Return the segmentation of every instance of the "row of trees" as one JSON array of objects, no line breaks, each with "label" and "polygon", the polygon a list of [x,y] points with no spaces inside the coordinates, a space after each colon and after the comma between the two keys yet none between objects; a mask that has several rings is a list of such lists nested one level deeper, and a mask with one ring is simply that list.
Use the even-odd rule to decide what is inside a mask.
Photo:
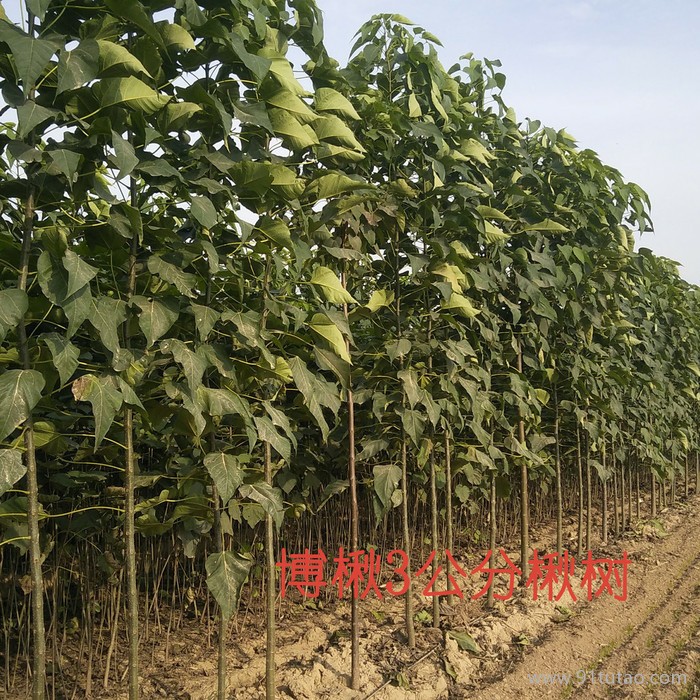
[{"label": "row of trees", "polygon": [[[633,234],[650,228],[647,196],[567,134],[517,117],[503,101],[500,64],[464,56],[447,71],[436,57],[437,38],[398,15],[378,15],[360,28],[349,65],[341,69],[324,48],[320,11],[312,0],[178,1],[173,8],[159,0],[27,0],[24,26],[0,20],[0,71],[5,118],[0,135],[0,340],[0,551],[5,684],[17,677],[11,659],[31,654],[32,697],[45,697],[47,638],[55,657],[72,619],[81,631],[80,682],[89,695],[98,664],[107,686],[125,599],[129,695],[139,697],[139,630],[160,628],[159,608],[206,584],[217,604],[220,699],[226,696],[226,640],[245,580],[265,582],[268,636],[267,697],[275,696],[275,564],[279,547],[300,542],[358,550],[387,517],[400,526],[401,547],[411,555],[416,517],[425,518],[433,549],[454,549],[453,524],[459,513],[490,512],[490,542],[494,545],[499,520],[519,517],[522,566],[527,576],[530,489],[535,488],[557,519],[557,547],[561,552],[563,501],[578,499],[579,549],[590,544],[593,489],[599,490],[605,540],[611,489],[618,523],[618,479],[622,487],[622,527],[633,479],[674,480],[678,465],[698,468],[700,373],[700,290],[680,279],[675,264],[634,246]],[[353,688],[359,687],[359,603],[352,601]],[[415,645],[413,596],[405,595],[407,644]],[[289,62],[303,54],[303,77]]]}]

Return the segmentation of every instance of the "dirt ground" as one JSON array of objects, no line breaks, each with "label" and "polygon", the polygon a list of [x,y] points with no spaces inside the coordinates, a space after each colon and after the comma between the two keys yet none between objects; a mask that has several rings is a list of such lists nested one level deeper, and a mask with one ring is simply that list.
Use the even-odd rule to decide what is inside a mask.
[{"label": "dirt ground", "polygon": [[[288,599],[281,601],[277,645],[277,695],[280,700],[434,700],[468,698],[476,700],[509,700],[513,698],[700,698],[700,497],[696,496],[660,513],[655,520],[642,519],[620,540],[603,545],[594,537],[593,556],[618,560],[625,551],[629,557],[627,601],[621,602],[607,592],[589,602],[581,580],[583,570],[578,561],[570,583],[579,600],[548,601],[545,591],[534,602],[531,588],[516,590],[512,598],[488,610],[482,600],[469,600],[485,583],[475,576],[456,577],[465,600],[441,598],[441,629],[431,629],[428,616],[433,600],[420,594],[428,579],[422,576],[414,590],[415,612],[427,621],[416,625],[417,648],[408,650],[403,636],[404,600],[385,595],[381,601],[371,595],[361,603],[361,690],[348,689],[350,668],[349,603],[336,601],[326,609],[306,606]],[[143,649],[142,695],[143,699],[214,700],[216,696],[216,649],[206,645],[198,621],[171,638],[166,659],[164,639],[153,648]],[[264,698],[265,632],[261,619],[249,614],[232,636],[228,655],[228,683],[232,700],[260,700]],[[543,554],[555,550],[553,525],[532,531],[532,545]],[[575,522],[565,519],[565,548],[575,551]],[[127,697],[123,688],[93,693],[94,698],[120,700]],[[455,558],[468,573],[479,561],[474,555],[467,561]],[[518,545],[511,543],[504,549],[515,560]],[[612,592],[620,594],[620,588],[611,576]],[[473,639],[475,651],[465,648]],[[502,582],[496,590],[506,592]],[[595,517],[595,535],[600,529]]]},{"label": "dirt ground", "polygon": [[[436,700],[446,698],[473,698],[477,700],[508,700],[512,698],[699,698],[700,674],[700,498],[695,497],[640,523],[625,538],[606,546],[594,545],[594,557],[618,559],[625,550],[629,557],[627,601],[621,602],[607,592],[589,602],[580,578],[583,569],[577,565],[571,586],[579,598],[575,603],[565,596],[557,603],[543,594],[533,602],[531,589],[522,590],[489,612],[480,601],[468,600],[482,585],[475,577],[458,578],[465,600],[449,604],[441,597],[442,630],[417,625],[417,649],[407,650],[403,636],[403,601],[386,596],[382,601],[369,597],[361,604],[363,623],[360,643],[362,680],[360,691],[348,690],[350,664],[349,605],[337,605],[331,610],[315,610],[285,603],[279,624],[277,689],[280,700],[356,700],[371,697],[377,700]],[[181,651],[171,650],[176,668],[157,667],[144,682],[144,696],[211,700],[216,687],[214,651],[197,654],[191,640],[183,639]],[[235,700],[263,699],[265,634],[261,626],[251,634],[244,632],[231,645],[229,656],[229,687]],[[552,526],[534,532],[533,543],[542,553],[554,551]],[[478,646],[478,653],[461,649],[449,631],[466,632]],[[416,611],[430,609],[431,600],[421,595],[422,584],[415,593]],[[574,550],[575,525],[569,521],[564,529],[570,550]],[[568,685],[545,675],[571,673]],[[460,562],[468,572],[476,562]],[[613,592],[620,594],[613,575],[611,579]],[[514,557],[515,547],[505,549]]]}]

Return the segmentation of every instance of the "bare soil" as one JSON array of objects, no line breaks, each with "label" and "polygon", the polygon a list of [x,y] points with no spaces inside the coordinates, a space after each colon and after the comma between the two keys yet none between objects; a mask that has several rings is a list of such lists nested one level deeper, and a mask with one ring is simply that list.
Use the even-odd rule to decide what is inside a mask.
[{"label": "bare soil", "polygon": [[[593,556],[618,559],[625,550],[629,558],[627,601],[621,602],[606,594],[588,601],[579,580],[582,570],[578,563],[572,585],[579,599],[574,603],[565,596],[557,603],[543,594],[534,602],[531,589],[517,589],[512,598],[487,610],[483,600],[469,600],[484,584],[474,576],[456,577],[464,593],[464,600],[441,598],[441,630],[417,623],[417,648],[407,649],[403,634],[404,600],[386,595],[381,601],[371,596],[361,602],[361,690],[349,690],[350,652],[349,628],[350,608],[346,601],[337,601],[324,610],[287,599],[280,602],[277,647],[277,687],[279,700],[400,700],[435,700],[467,698],[490,700],[557,698],[700,698],[700,497],[694,496],[651,519],[641,520],[621,539],[606,544],[594,543]],[[216,650],[208,644],[199,621],[194,621],[169,640],[162,639],[142,651],[142,697],[178,700],[214,700],[216,696]],[[227,673],[231,699],[242,700],[264,699],[265,631],[262,618],[251,614],[238,622],[229,645]],[[532,545],[542,553],[554,551],[554,525],[534,529]],[[415,611],[430,611],[433,600],[421,594],[428,580],[424,575],[414,586]],[[124,687],[103,690],[99,684],[91,697],[120,700],[127,697]],[[449,632],[466,632],[478,646],[478,652],[462,649]],[[575,523],[571,519],[565,522],[565,546],[575,551]],[[674,684],[660,685],[656,674],[682,674]],[[466,560],[455,558],[468,573],[480,561],[474,554]],[[572,674],[568,685],[557,678],[552,682],[537,674]],[[504,550],[513,558],[518,546],[511,542]]]}]

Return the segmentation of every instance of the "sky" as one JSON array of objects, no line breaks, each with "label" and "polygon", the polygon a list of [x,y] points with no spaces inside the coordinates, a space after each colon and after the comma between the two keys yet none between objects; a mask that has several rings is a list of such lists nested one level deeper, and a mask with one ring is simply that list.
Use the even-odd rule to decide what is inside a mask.
[{"label": "sky", "polygon": [[574,135],[581,147],[596,151],[605,163],[619,170],[625,179],[638,183],[650,195],[655,232],[645,233],[638,244],[682,264],[681,277],[700,285],[700,217],[694,211],[700,196],[700,0],[316,0],[323,14],[327,50],[344,66],[354,34],[362,23],[376,13],[400,13],[437,36],[445,47],[439,50],[442,63],[447,69],[462,55],[471,51],[476,57],[501,60],[507,80],[503,99],[515,109],[519,120],[529,117]]}]

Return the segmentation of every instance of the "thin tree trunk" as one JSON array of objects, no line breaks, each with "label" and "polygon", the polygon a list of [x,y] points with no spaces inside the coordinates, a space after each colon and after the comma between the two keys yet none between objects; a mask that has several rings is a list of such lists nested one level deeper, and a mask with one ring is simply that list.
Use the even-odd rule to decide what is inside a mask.
[{"label": "thin tree trunk", "polygon": [[[431,544],[434,554],[431,567],[432,576],[436,577],[439,565],[438,554],[438,508],[436,474],[434,451],[434,434],[431,425],[430,435],[431,439],[429,459],[430,496],[431,522]],[[433,596],[432,603],[432,609],[433,627],[439,630],[440,616],[439,600],[437,596]],[[427,341],[429,346],[432,338],[432,318],[426,292],[426,311],[428,315]],[[433,364],[432,355],[428,355],[428,371],[432,376]]]},{"label": "thin tree trunk", "polygon": [[619,521],[619,513],[618,484],[617,472],[615,467],[614,458],[614,453],[613,451],[612,461],[613,483],[613,487],[614,495],[613,493],[614,513],[614,526],[615,536],[619,537],[620,532]]},{"label": "thin tree trunk", "polygon": [[626,510],[625,501],[626,500],[625,493],[625,468],[624,461],[620,461],[620,474],[621,496],[621,524],[623,533],[627,527],[626,515],[625,517]]},{"label": "thin tree trunk", "polygon": [[632,485],[632,476],[631,455],[628,459],[628,515],[629,525],[631,528],[632,522],[632,494],[633,490]]},{"label": "thin tree trunk", "polygon": [[561,556],[563,547],[562,541],[563,539],[563,525],[562,521],[563,517],[562,492],[561,466],[559,410],[556,381],[555,378],[554,391],[555,420],[554,424],[555,444],[556,493],[556,506],[557,510],[556,517],[556,550]]},{"label": "thin tree trunk", "polygon": [[[496,529],[497,525],[496,514],[496,475],[492,470],[490,481],[490,496],[489,505],[490,509],[489,526],[489,549],[495,560],[496,536]],[[488,589],[487,596],[487,607],[493,607],[494,601],[494,588],[492,584]]]},{"label": "thin tree trunk", "polygon": [[[39,492],[33,421],[31,413],[24,423],[24,437],[27,483],[29,551],[31,587],[32,664],[32,700],[44,700],[46,681],[46,653],[43,598],[44,594],[39,524]],[[26,292],[28,283],[29,263],[34,227],[34,188],[30,185],[24,209],[24,220],[18,288]],[[25,320],[23,316],[18,325],[19,349],[23,370],[31,370],[31,366]]]},{"label": "thin tree trunk", "polygon": [[[521,563],[520,567],[522,571],[521,583],[524,585],[528,579],[529,573],[528,556],[529,558],[529,503],[527,461],[521,456],[520,484],[521,508]],[[518,427],[520,444],[525,448],[525,427],[521,409],[519,409],[519,416]],[[518,344],[517,369],[519,374],[523,374],[522,347],[519,339]]]},{"label": "thin tree trunk", "polygon": [[[431,444],[431,451],[429,456],[430,478],[431,523],[431,546],[435,554],[432,563],[432,575],[436,576],[439,564],[438,557],[438,505],[437,496],[436,473],[433,447]],[[439,598],[433,595],[432,608],[433,627],[439,630],[440,617]]]},{"label": "thin tree trunk", "polygon": [[[446,424],[444,436],[445,458],[446,488],[446,549],[452,553],[453,549],[453,524],[452,501],[452,483],[450,441],[449,429]],[[448,581],[448,590],[449,588],[449,577],[451,573],[451,565],[448,557],[445,563],[446,576]],[[448,596],[449,601],[452,596]]]},{"label": "thin tree trunk", "polygon": [[654,474],[653,469],[650,468],[651,486],[651,514],[652,518],[656,517],[657,511],[657,495],[656,480]]},{"label": "thin tree trunk", "polygon": [[403,490],[402,509],[402,527],[404,552],[406,556],[407,572],[409,576],[409,581],[408,588],[405,595],[405,608],[407,640],[409,648],[415,648],[415,632],[413,616],[412,583],[410,579],[410,575],[412,570],[410,564],[411,557],[410,552],[410,537],[408,519],[408,484],[407,461],[407,444],[405,432],[402,429],[401,445],[402,485]]},{"label": "thin tree trunk", "polygon": [[577,556],[581,558],[583,550],[583,514],[584,504],[583,481],[582,458],[580,428],[577,422],[576,432],[577,448],[577,465],[578,487],[578,520],[577,543]]},{"label": "thin tree trunk", "polygon": [[[275,575],[276,569],[274,545],[274,523],[271,515],[267,512],[265,520],[266,578],[266,631],[267,635],[266,648],[266,700],[274,700],[276,696],[276,662],[275,658],[276,644],[276,627],[275,612],[276,584]],[[268,485],[272,487],[272,464],[270,443],[265,441],[264,462],[265,480]]]},{"label": "thin tree trunk", "polygon": [[[138,597],[135,540],[135,454],[133,442],[133,410],[127,405],[124,412],[125,450],[125,521],[124,526],[127,584],[127,623],[129,700],[139,700],[139,660],[138,656],[139,641]],[[136,282],[136,266],[139,241],[135,231],[132,235],[129,260],[129,270],[127,294],[127,304],[135,294]],[[138,207],[136,181],[130,177],[130,203],[132,207]],[[129,322],[128,318],[124,323],[125,348],[130,349]],[[129,141],[133,143],[133,134],[129,131]]]},{"label": "thin tree trunk", "polygon": [[602,543],[607,543],[608,533],[608,502],[607,481],[606,458],[606,446],[605,439],[603,439],[602,448],[602,462],[603,468],[602,493]]},{"label": "thin tree trunk", "polygon": [[590,438],[586,435],[586,551],[590,550],[591,546],[592,524],[592,485],[590,459]]},{"label": "thin tree trunk", "polygon": [[[350,496],[350,512],[351,530],[350,545],[352,553],[359,550],[359,509],[357,495],[356,460],[354,406],[354,401],[352,387],[352,377],[348,379],[347,396],[348,426],[348,476]],[[353,593],[351,600],[351,687],[354,691],[359,689],[360,679],[360,655],[359,646],[360,620],[359,602]],[[347,277],[346,272],[344,268],[341,280],[343,287],[347,289]],[[349,319],[348,304],[344,304],[344,314],[347,322]],[[346,339],[346,346],[348,354],[350,353],[350,341]],[[405,522],[407,526],[407,513],[404,513]],[[406,499],[406,494],[404,490],[404,503]]]}]

